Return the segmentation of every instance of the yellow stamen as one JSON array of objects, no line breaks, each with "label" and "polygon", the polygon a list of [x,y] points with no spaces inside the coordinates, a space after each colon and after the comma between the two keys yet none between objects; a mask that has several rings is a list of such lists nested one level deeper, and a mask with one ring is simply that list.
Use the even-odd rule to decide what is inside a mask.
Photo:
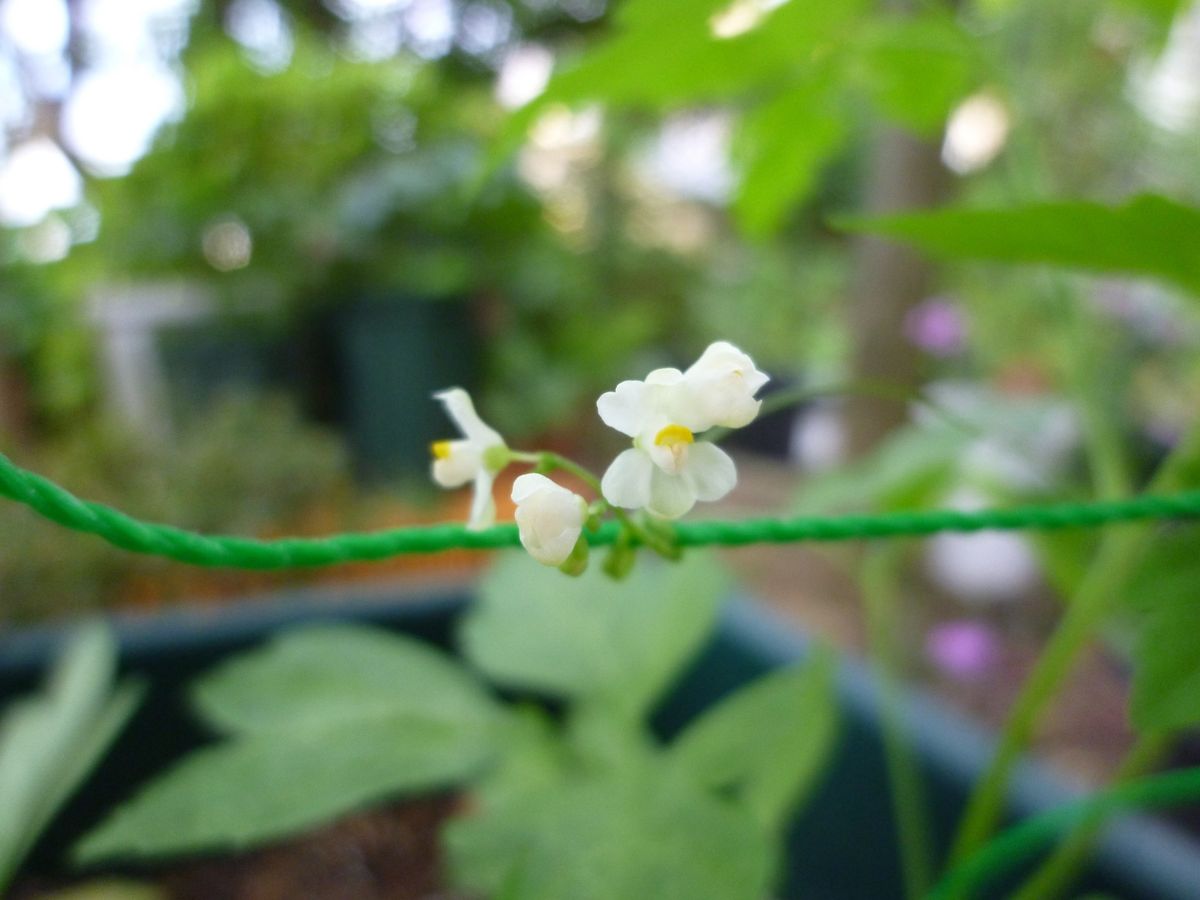
[{"label": "yellow stamen", "polygon": [[676,424],[670,424],[661,429],[655,436],[654,443],[658,446],[667,446],[685,443],[694,443],[694,435],[690,430],[683,426]]},{"label": "yellow stamen", "polygon": [[431,453],[436,460],[443,460],[449,458],[451,454],[451,442],[447,440],[442,440],[431,443],[430,447]]}]

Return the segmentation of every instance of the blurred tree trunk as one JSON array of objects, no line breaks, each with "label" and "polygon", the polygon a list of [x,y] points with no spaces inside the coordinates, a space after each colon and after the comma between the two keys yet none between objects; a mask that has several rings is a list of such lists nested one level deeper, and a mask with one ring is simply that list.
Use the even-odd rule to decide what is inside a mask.
[{"label": "blurred tree trunk", "polygon": [[[854,253],[856,279],[849,314],[855,379],[885,382],[898,387],[918,387],[920,373],[920,352],[905,335],[905,320],[911,309],[929,296],[934,283],[934,268],[913,250],[898,244],[866,236],[859,238]],[[940,143],[915,137],[907,132],[887,127],[875,141],[868,182],[866,209],[870,214],[941,205],[949,196],[951,179],[940,158]],[[848,452],[855,458],[874,448],[887,434],[906,420],[908,409],[893,400],[870,397],[854,397],[847,400],[845,421]]]}]

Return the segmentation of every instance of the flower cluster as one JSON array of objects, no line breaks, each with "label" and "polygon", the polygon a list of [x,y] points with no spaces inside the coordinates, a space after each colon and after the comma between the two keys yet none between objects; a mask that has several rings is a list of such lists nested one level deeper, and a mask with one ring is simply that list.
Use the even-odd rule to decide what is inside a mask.
[{"label": "flower cluster", "polygon": [[604,423],[632,439],[632,446],[618,455],[595,485],[602,498],[590,506],[582,497],[552,481],[541,472],[564,468],[595,482],[582,468],[553,454],[510,451],[501,436],[479,418],[466,391],[456,388],[436,394],[463,435],[460,439],[433,443],[433,479],[445,488],[474,483],[474,497],[468,528],[479,529],[493,524],[495,512],[492,487],[496,474],[513,461],[535,462],[541,471],[520,475],[511,490],[522,545],[540,562],[575,573],[585,566],[587,545],[582,530],[610,508],[623,526],[647,543],[648,535],[624,511],[642,511],[660,519],[675,519],[689,512],[696,502],[722,499],[737,483],[733,460],[712,441],[696,439],[711,429],[744,427],[756,417],[762,402],[754,397],[768,380],[747,354],[725,341],[710,345],[696,362],[685,371],[672,368],[655,369],[643,381],[625,380],[597,400],[597,410]]}]

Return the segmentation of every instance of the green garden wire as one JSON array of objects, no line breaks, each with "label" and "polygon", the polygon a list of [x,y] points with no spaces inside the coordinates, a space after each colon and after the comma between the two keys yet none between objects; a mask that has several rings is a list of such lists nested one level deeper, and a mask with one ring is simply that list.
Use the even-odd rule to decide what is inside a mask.
[{"label": "green garden wire", "polygon": [[[320,537],[265,540],[231,536],[208,536],[165,525],[143,522],[106,505],[84,501],[48,479],[21,468],[0,453],[0,495],[25,504],[40,515],[63,526],[97,536],[122,549],[202,566],[250,569],[276,569],[378,560],[403,554],[433,553],[454,549],[492,549],[520,546],[517,527],[509,523],[474,532],[457,523]],[[1060,504],[974,511],[940,510],[863,515],[694,521],[673,524],[675,541],[681,547],[846,540],[928,535],[940,532],[1091,527],[1135,520],[1200,518],[1200,490],[1164,495],[1146,495],[1118,501]],[[586,537],[594,547],[615,543],[621,530],[619,523],[607,522]]]}]

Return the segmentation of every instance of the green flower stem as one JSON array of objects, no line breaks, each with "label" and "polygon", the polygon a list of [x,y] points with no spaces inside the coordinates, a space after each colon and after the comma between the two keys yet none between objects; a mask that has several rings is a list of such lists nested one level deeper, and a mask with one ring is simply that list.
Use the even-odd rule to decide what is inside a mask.
[{"label": "green flower stem", "polygon": [[1182,805],[1200,799],[1200,768],[1191,768],[1137,780],[1110,788],[1077,802],[1046,812],[1013,827],[949,871],[928,895],[927,900],[951,900],[958,897],[974,897],[979,895],[975,889],[992,884],[1021,863],[1063,831],[1085,821],[1098,821],[1123,810],[1164,808]]},{"label": "green flower stem", "polygon": [[[769,394],[763,399],[757,417],[763,417],[790,407],[822,398],[844,396],[862,396],[893,401],[902,404],[912,404],[924,407],[951,426],[968,434],[977,435],[981,432],[978,427],[940,405],[921,389],[898,386],[887,382],[868,379],[863,379],[836,384],[812,387],[798,387],[785,389]],[[703,439],[716,443],[724,439],[736,429],[716,427],[704,432]]]},{"label": "green flower stem", "polygon": [[589,487],[613,514],[619,525],[634,538],[634,543],[648,547],[668,559],[678,558],[679,550],[673,539],[673,531],[665,536],[660,531],[637,521],[623,509],[604,502],[600,480],[588,469],[561,454],[548,451],[529,452],[510,451],[510,460],[534,464],[539,471],[547,473],[556,470],[570,473],[586,483]]},{"label": "green flower stem", "polygon": [[896,545],[871,547],[862,569],[862,587],[868,623],[870,657],[875,661],[878,671],[883,741],[889,786],[895,817],[906,898],[917,900],[925,895],[931,883],[932,855],[926,799],[920,771],[902,714],[900,694],[901,665],[898,624],[895,616],[899,605],[894,585],[903,556],[903,547]]},{"label": "green flower stem", "polygon": [[[1060,846],[1024,884],[1014,896],[1012,900],[1050,900],[1066,891],[1078,876],[1090,857],[1104,824],[1103,816],[1096,814],[1080,822],[1068,833]],[[1173,735],[1157,733],[1141,736],[1122,762],[1113,780],[1113,786],[1121,785],[1145,775],[1158,766],[1167,755],[1174,744]]]},{"label": "green flower stem", "polygon": [[[950,860],[959,862],[980,848],[1000,822],[1011,771],[1027,746],[1042,715],[1072,669],[1080,652],[1085,648],[1122,593],[1153,536],[1152,527],[1124,527],[1108,532],[1093,562],[1013,706],[1000,737],[993,760],[972,794],[954,842]],[[1161,468],[1151,484],[1151,491],[1178,490],[1183,468],[1194,461],[1200,450],[1200,426],[1194,426]]]}]

